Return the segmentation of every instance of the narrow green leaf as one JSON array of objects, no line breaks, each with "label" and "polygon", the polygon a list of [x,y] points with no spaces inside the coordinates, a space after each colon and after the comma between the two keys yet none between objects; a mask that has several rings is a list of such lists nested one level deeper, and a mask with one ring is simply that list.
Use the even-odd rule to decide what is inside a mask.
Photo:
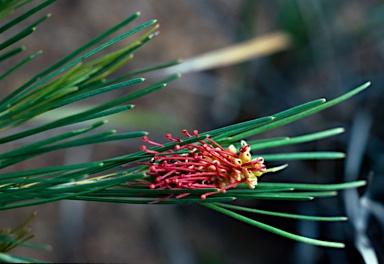
[{"label": "narrow green leaf", "polygon": [[0,34],[4,32],[15,25],[16,25],[27,18],[40,11],[49,5],[55,2],[57,0],[48,0],[37,6],[33,8],[6,24],[1,27],[0,28]]},{"label": "narrow green leaf", "polygon": [[228,204],[220,203],[221,204],[216,204],[217,206],[231,209],[253,213],[267,215],[286,218],[311,221],[345,221],[349,218],[346,217],[340,216],[327,216],[329,217],[321,216],[312,216],[295,214],[276,212],[257,209],[250,208],[239,206],[232,205]]},{"label": "narrow green leaf", "polygon": [[262,157],[267,161],[273,161],[298,160],[329,159],[338,159],[345,158],[345,154],[341,152],[296,152],[292,153],[270,154],[259,154],[257,155]]},{"label": "narrow green leaf", "polygon": [[[328,108],[337,104],[359,93],[364,90],[370,86],[370,81],[364,84],[343,95],[332,100],[331,101],[320,104],[324,100],[321,99],[289,109],[274,115],[274,117],[278,116],[275,121],[257,128],[245,132],[232,137],[232,141],[237,141],[272,129],[292,122]],[[318,100],[319,105],[315,105]],[[310,107],[305,111],[305,107]]]},{"label": "narrow green leaf", "polygon": [[13,178],[18,178],[49,173],[59,173],[63,172],[76,170],[88,168],[92,168],[104,166],[102,162],[91,162],[89,163],[75,164],[50,167],[40,168],[36,169],[26,170],[16,172],[6,173],[0,175],[0,180],[7,180],[6,182]]},{"label": "narrow green leaf", "polygon": [[28,28],[24,30],[2,43],[0,43],[0,50],[2,50],[16,42],[25,37],[29,35],[35,31],[35,29],[33,26],[32,28]]},{"label": "narrow green leaf", "polygon": [[133,107],[133,105],[125,105],[123,106],[114,108],[96,113],[97,114],[90,115],[85,118],[77,120],[78,123],[83,122],[88,120],[92,120],[94,119],[103,117],[108,116],[115,114],[132,109]]},{"label": "narrow green leaf", "polygon": [[207,135],[211,136],[214,140],[220,141],[220,139],[223,139],[227,137],[231,137],[230,138],[229,142],[239,141],[238,140],[234,140],[232,136],[237,133],[239,133],[243,132],[252,128],[259,127],[263,125],[267,124],[271,122],[275,119],[273,116],[266,116],[268,117],[264,117],[232,125],[222,128],[217,129],[207,132],[200,134],[203,135]]},{"label": "narrow green leaf", "polygon": [[48,14],[44,16],[39,19],[30,25],[30,27],[32,27],[36,28],[37,24],[38,25],[47,19],[51,17],[51,14]]},{"label": "narrow green leaf", "polygon": [[[312,200],[315,198],[313,196],[305,195],[307,194],[293,193],[283,193],[285,192],[277,193],[260,193],[254,192],[256,193],[249,193],[241,194],[239,193],[232,196],[236,197],[238,199],[252,199],[273,200],[280,200],[299,201],[307,201]],[[217,194],[217,196],[228,196],[225,194]]]},{"label": "narrow green leaf", "polygon": [[[316,107],[325,103],[327,101],[324,99],[318,99],[313,101],[299,105],[273,115],[274,120],[273,121],[275,122],[270,122],[269,125],[271,125],[275,124],[277,120],[296,114],[312,108]],[[249,131],[244,131],[232,133],[231,142],[235,142],[246,138],[255,135],[255,131],[257,134],[264,126],[260,127],[256,127]]]},{"label": "narrow green leaf", "polygon": [[113,135],[116,131],[112,130],[110,131],[109,131],[97,134],[87,137],[59,144],[52,146],[41,148],[36,151],[36,153],[40,153],[41,154],[62,149],[63,149],[85,145],[95,144],[121,140],[134,138],[141,137],[148,134],[146,133],[148,132],[139,131],[141,132],[133,132],[115,135]]},{"label": "narrow green leaf", "polygon": [[221,207],[214,204],[202,204],[205,206],[228,216],[238,220],[265,230],[287,238],[297,241],[318,246],[332,247],[337,248],[342,248],[346,246],[343,243],[326,241],[319,240],[302,236],[296,235],[280,229],[274,227],[260,222],[249,218],[231,211]]},{"label": "narrow green leaf", "polygon": [[17,54],[26,50],[25,46],[21,46],[17,48],[16,48],[5,53],[0,55],[0,62],[5,60]]},{"label": "narrow green leaf", "polygon": [[[134,180],[136,178],[141,178],[144,176],[141,174],[136,174],[132,175],[122,176],[116,179],[110,179],[97,182],[97,181],[91,184],[85,184],[81,186],[76,186],[69,188],[72,190],[77,189],[75,193],[57,195],[53,188],[49,192],[54,196],[51,197],[39,199],[28,202],[24,202],[16,204],[10,205],[0,205],[0,210],[5,210],[29,206],[35,205],[61,200],[94,192],[117,185],[117,184]],[[18,189],[11,192],[7,192],[6,194],[0,194],[2,196],[1,201],[5,203],[12,203],[20,201],[24,201],[27,199],[39,198],[43,193],[46,195],[50,194],[45,191],[48,188],[58,184],[56,179],[48,180],[43,183],[41,182],[37,185],[31,187]],[[81,189],[84,191],[77,191]],[[63,189],[59,190],[62,191]]]},{"label": "narrow green leaf", "polygon": [[[21,157],[30,157],[31,155],[35,156],[44,154],[50,152],[73,147],[76,147],[89,144],[94,144],[111,141],[127,138],[137,137],[145,135],[147,133],[143,132],[137,133],[138,132],[129,133],[119,137],[115,137],[109,136],[117,132],[114,130],[110,130],[112,131],[108,131],[96,134],[86,137],[79,139],[66,142],[50,146],[35,148],[29,148],[27,152],[23,151],[16,151],[10,154],[8,153],[5,157],[10,158],[12,162],[14,158]],[[0,157],[3,155],[1,153]]]},{"label": "narrow green leaf", "polygon": [[111,60],[105,60],[105,63],[103,63],[103,67],[96,73],[90,78],[94,77],[97,79],[104,78],[112,73],[122,66],[127,62],[131,60],[133,57],[132,53],[139,48],[155,37],[157,35],[153,33],[158,28],[158,24],[151,29],[143,35],[141,36],[128,46],[112,54],[116,54],[116,56],[112,56]]},{"label": "narrow green leaf", "polygon": [[62,102],[54,108],[60,107],[77,101],[79,101],[94,96],[104,93],[121,88],[129,86],[143,82],[146,79],[142,78],[138,78],[134,79],[119,83],[107,86],[81,95],[73,97]]},{"label": "narrow green leaf", "polygon": [[92,194],[92,196],[103,197],[136,197],[140,198],[141,197],[146,198],[162,196],[166,194],[176,194],[174,195],[188,193],[191,195],[199,195],[209,192],[214,192],[219,190],[216,188],[193,189],[175,189],[159,190],[155,189],[153,190],[146,186],[146,188],[135,189],[129,188],[120,188],[108,189],[99,191]]},{"label": "narrow green leaf", "polygon": [[[233,197],[207,198],[205,199],[207,200],[203,200],[199,198],[187,198],[173,199],[171,198],[157,202],[155,202],[159,199],[129,199],[107,198],[93,197],[83,196],[77,196],[70,199],[77,200],[89,201],[106,202],[115,203],[138,204],[152,204],[156,205],[167,204],[202,204],[218,202],[230,202],[234,200],[236,199]],[[1,206],[0,209],[1,211]]]},{"label": "narrow green leaf", "polygon": [[297,114],[304,111],[311,109],[317,106],[319,106],[325,103],[326,101],[326,99],[322,98],[320,99],[314,100],[289,109],[283,111],[273,115],[276,119],[280,119]]},{"label": "narrow green leaf", "polygon": [[[330,197],[338,195],[336,191],[321,191],[323,192],[318,191],[314,192],[296,192],[290,191],[288,192],[278,192],[258,193],[253,193],[255,194],[248,193],[243,196],[246,197],[252,197],[250,196],[259,197],[257,196],[264,197],[270,197],[268,196],[275,197],[282,197],[286,196],[292,198],[297,197],[301,199],[308,199],[310,200],[317,197]],[[235,197],[244,197],[240,195]]]},{"label": "narrow green leaf", "polygon": [[57,62],[53,65],[42,72],[37,77],[41,77],[63,65],[80,54],[84,51],[88,49],[92,46],[99,42],[103,39],[109,36],[115,32],[128,24],[137,18],[140,14],[141,13],[137,12],[126,19],[119,23],[114,26],[85,44],[62,59]]},{"label": "narrow green leaf", "polygon": [[79,57],[60,69],[51,74],[47,77],[40,81],[36,84],[24,92],[27,92],[45,83],[56,76],[63,72],[82,61],[91,56],[106,48],[111,45],[115,43],[148,27],[156,23],[156,20],[151,20],[135,28],[108,41],[94,49]]},{"label": "narrow green leaf", "polygon": [[235,196],[238,194],[249,194],[258,193],[263,192],[261,193],[275,192],[292,191],[295,189],[291,188],[281,188],[279,187],[275,188],[265,187],[258,185],[257,185],[255,189],[248,189],[250,188],[244,189],[237,188],[233,189],[227,189],[225,193],[231,196]]},{"label": "narrow green leaf", "polygon": [[366,181],[354,181],[356,182],[352,182],[333,184],[306,184],[284,183],[272,183],[260,182],[257,186],[276,188],[292,188],[296,190],[318,191],[336,191],[345,189],[356,188],[366,185]]},{"label": "narrow green leaf", "polygon": [[154,71],[168,67],[176,65],[182,63],[182,60],[180,59],[177,59],[173,60],[163,63],[150,67],[141,69],[127,74],[114,79],[109,80],[108,83],[116,83],[121,81],[132,77],[141,74],[149,72]]},{"label": "narrow green leaf", "polygon": [[16,65],[6,72],[4,74],[0,75],[0,81],[25,64],[33,59],[37,56],[41,54],[42,52],[43,51],[39,51],[29,56]]},{"label": "narrow green leaf", "polygon": [[33,1],[33,0],[6,0],[1,3],[3,4],[1,9],[0,10],[0,19],[4,19],[4,18],[13,14],[16,10],[17,9]]},{"label": "narrow green leaf", "polygon": [[[62,72],[68,69],[101,50],[129,36],[155,23],[155,21],[150,21],[139,26],[103,44],[68,64],[64,67],[58,70],[57,69],[87,49],[108,36],[135,19],[139,16],[139,13],[135,13],[135,14],[93,39],[84,45],[50,67],[32,78],[32,79],[25,84],[20,87],[0,101],[0,107],[6,103],[13,103],[13,98],[17,95],[21,96],[30,92],[39,86],[53,78]],[[41,80],[42,77],[51,72],[53,72],[52,74],[45,78]],[[39,80],[41,81],[29,88],[29,86]]]},{"label": "narrow green leaf", "polygon": [[253,141],[248,142],[248,144],[250,144],[251,149],[255,151],[256,150],[264,149],[278,147],[286,145],[296,144],[313,141],[332,136],[337,135],[344,132],[344,128],[334,128],[336,129],[332,129],[320,132],[310,134],[291,138],[285,138],[270,140],[265,140],[262,142],[257,142],[253,143]]}]

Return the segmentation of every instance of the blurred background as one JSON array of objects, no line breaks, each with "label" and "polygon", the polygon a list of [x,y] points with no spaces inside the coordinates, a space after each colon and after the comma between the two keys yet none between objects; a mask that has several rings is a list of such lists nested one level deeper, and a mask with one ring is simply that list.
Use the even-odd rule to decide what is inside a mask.
[{"label": "blurred background", "polygon": [[[295,242],[244,224],[199,206],[147,206],[65,201],[33,207],[0,212],[1,227],[11,227],[25,219],[36,209],[39,213],[30,226],[38,234],[34,241],[53,245],[53,252],[19,248],[12,253],[53,262],[190,263],[358,263],[384,261],[384,192],[384,151],[383,101],[384,67],[384,2],[377,0],[362,1],[298,0],[283,1],[225,0],[196,1],[146,0],[139,1],[68,0],[56,2],[42,13],[53,13],[50,19],[38,27],[36,32],[21,42],[27,46],[28,55],[40,49],[45,52],[32,63],[1,83],[1,91],[10,91],[24,83],[35,74],[135,12],[140,11],[141,15],[129,28],[152,19],[159,19],[160,35],[136,52],[134,60],[121,70],[120,74],[176,58],[189,59],[201,54],[276,32],[284,32],[290,35],[291,45],[271,55],[256,57],[235,65],[183,73],[182,78],[169,84],[165,89],[135,101],[136,108],[110,121],[109,126],[121,132],[144,130],[149,132],[152,139],[164,142],[164,134],[169,132],[179,137],[183,128],[205,131],[234,123],[272,114],[308,101],[324,97],[332,99],[368,81],[372,82],[371,88],[350,100],[318,114],[259,136],[258,137],[295,136],[341,126],[347,129],[345,133],[336,137],[292,147],[285,147],[272,152],[330,150],[347,151],[347,159],[340,161],[289,162],[289,167],[282,172],[265,176],[261,181],[325,183],[369,179],[368,187],[340,193],[338,197],[298,203],[286,202],[250,201],[245,205],[256,208],[314,215],[346,215],[351,219],[346,223],[312,223],[252,215],[253,218],[289,231],[326,240],[337,240],[346,243],[346,250],[321,248]],[[137,151],[141,143],[138,139],[117,144],[104,144],[59,152],[16,166],[17,170],[71,163],[94,161]],[[86,102],[93,104],[128,93],[121,91]],[[164,71],[143,76],[151,83],[163,77]],[[25,126],[33,126],[46,120],[42,118],[30,122]],[[128,44],[127,40],[117,43],[110,51]],[[37,5],[43,1],[34,1],[31,5]]]}]

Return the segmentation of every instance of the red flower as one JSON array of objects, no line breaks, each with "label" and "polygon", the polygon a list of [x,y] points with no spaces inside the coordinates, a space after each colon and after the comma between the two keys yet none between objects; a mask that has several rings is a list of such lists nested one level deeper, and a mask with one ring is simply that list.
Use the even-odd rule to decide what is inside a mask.
[{"label": "red flower", "polygon": [[[149,188],[154,189],[193,189],[218,188],[219,190],[215,192],[208,192],[200,196],[204,200],[208,196],[220,192],[225,192],[226,189],[233,188],[242,183],[247,184],[249,188],[253,189],[257,183],[257,177],[261,176],[266,170],[266,166],[263,164],[264,160],[260,157],[252,159],[250,152],[250,147],[245,141],[241,141],[241,147],[237,150],[232,144],[225,149],[212,139],[208,137],[203,140],[197,140],[201,144],[191,143],[183,145],[176,144],[173,149],[162,152],[153,151],[148,149],[144,146],[140,147],[142,151],[153,155],[152,161],[142,163],[149,166],[149,170],[146,174],[154,178],[154,182],[149,184]],[[143,141],[158,147],[163,147],[163,145],[149,140],[147,136],[143,136]],[[174,142],[183,142],[179,139],[172,138],[171,134],[167,134],[166,138]],[[186,129],[182,132],[188,137],[193,137]],[[189,193],[185,193],[175,197],[180,198],[190,194]],[[192,134],[196,137],[200,136],[195,129]]]}]

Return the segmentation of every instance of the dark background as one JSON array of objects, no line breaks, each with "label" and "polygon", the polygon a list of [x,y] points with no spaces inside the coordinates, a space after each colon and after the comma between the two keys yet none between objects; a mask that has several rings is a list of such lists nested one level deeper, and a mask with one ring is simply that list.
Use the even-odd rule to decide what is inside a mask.
[{"label": "dark background", "polygon": [[[135,59],[122,69],[121,73],[177,58],[187,58],[279,30],[289,32],[293,39],[293,46],[286,51],[240,64],[202,72],[184,74],[182,78],[169,84],[165,89],[135,101],[136,108],[120,120],[112,120],[108,126],[122,131],[145,130],[161,142],[165,133],[179,135],[182,128],[204,131],[222,126],[271,114],[317,98],[332,99],[369,80],[373,84],[367,91],[333,108],[262,135],[259,137],[295,136],[340,126],[346,129],[345,133],[334,138],[278,150],[283,151],[304,151],[325,150],[346,151],[349,157],[344,161],[294,162],[283,172],[265,176],[262,181],[301,182],[339,182],[370,178],[368,187],[360,189],[357,197],[355,192],[343,193],[337,197],[302,203],[257,201],[246,203],[250,207],[279,211],[327,215],[348,215],[351,220],[347,223],[319,224],[257,216],[251,217],[286,230],[324,239],[343,241],[348,245],[345,250],[328,249],[304,245],[246,225],[198,206],[149,206],[89,203],[66,201],[34,207],[0,212],[1,227],[10,227],[24,220],[36,209],[39,213],[30,226],[38,234],[34,241],[53,245],[53,251],[45,252],[33,249],[18,248],[14,253],[54,262],[191,263],[364,263],[353,242],[367,241],[365,252],[374,249],[383,262],[383,230],[384,222],[383,191],[383,113],[384,3],[380,1],[307,1],[303,0],[281,1],[225,0],[195,1],[147,0],[137,1],[68,0],[57,2],[42,12],[54,14],[50,19],[38,27],[36,32],[21,42],[28,46],[27,55],[41,49],[45,52],[32,63],[2,82],[2,91],[12,91],[38,72],[136,11],[141,11],[141,15],[128,29],[154,18],[160,22],[160,35],[135,53]],[[16,166],[17,170],[102,159],[137,151],[140,144],[139,140],[131,140],[120,144],[107,144],[64,151]],[[117,44],[113,49],[129,44],[129,39]],[[37,119],[26,125],[33,126],[45,120]],[[104,97],[87,103],[96,103]],[[119,92],[108,96],[120,96]]]}]

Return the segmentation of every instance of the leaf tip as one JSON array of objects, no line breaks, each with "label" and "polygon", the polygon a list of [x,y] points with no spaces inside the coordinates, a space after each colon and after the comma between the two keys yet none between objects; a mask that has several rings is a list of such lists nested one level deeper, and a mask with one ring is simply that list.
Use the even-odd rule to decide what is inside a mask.
[{"label": "leaf tip", "polygon": [[267,169],[265,172],[276,172],[284,169],[289,166],[288,165],[288,164],[284,164],[280,166]]}]

